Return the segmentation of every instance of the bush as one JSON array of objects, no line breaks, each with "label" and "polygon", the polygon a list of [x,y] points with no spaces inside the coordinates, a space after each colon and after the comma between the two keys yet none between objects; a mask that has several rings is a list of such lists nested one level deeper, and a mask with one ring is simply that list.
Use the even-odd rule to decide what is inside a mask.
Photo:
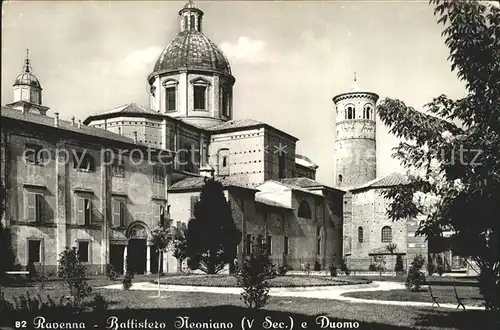
[{"label": "bush", "polygon": [[97,313],[97,314],[101,315],[107,311],[109,306],[108,303],[103,296],[99,294],[95,294],[90,304],[92,308],[93,312]]},{"label": "bush", "polygon": [[376,271],[377,269],[376,265],[373,263],[372,262],[369,266],[369,271]]},{"label": "bush", "polygon": [[413,291],[419,291],[422,284],[425,283],[425,274],[421,270],[425,263],[424,259],[421,255],[417,255],[412,262],[408,272],[405,285],[408,290]]},{"label": "bush", "polygon": [[337,267],[335,267],[332,263],[329,268],[331,278],[332,277],[337,277],[338,273],[337,275]]},{"label": "bush", "polygon": [[48,294],[46,302],[39,294],[32,298],[28,292],[25,294],[18,297],[13,297],[14,304],[8,303],[9,312],[9,316],[14,316],[13,313],[23,317],[32,316],[37,316],[41,315],[59,318],[71,318],[73,314],[80,310],[73,304],[68,304],[63,296],[56,303]]},{"label": "bush", "polygon": [[307,276],[308,275],[309,275],[311,270],[311,266],[309,262],[308,262],[304,265],[303,269]]},{"label": "bush", "polygon": [[106,278],[111,281],[115,281],[118,277],[119,276],[117,272],[115,270],[113,266],[114,265],[108,264],[106,266]]},{"label": "bush", "polygon": [[70,291],[75,306],[80,306],[83,299],[91,294],[92,289],[86,280],[86,269],[84,265],[82,265],[78,257],[77,251],[75,247],[71,249],[68,248],[60,254],[60,267],[57,275],[65,281]]},{"label": "bush", "polygon": [[444,273],[446,269],[445,270],[445,265],[442,257],[439,253],[436,257],[436,270],[440,277]]},{"label": "bush", "polygon": [[273,265],[268,254],[262,244],[259,244],[255,252],[244,260],[242,265],[240,274],[238,277],[238,283],[243,289],[241,297],[247,307],[257,309],[266,305],[269,297],[269,283],[266,281],[274,276]]},{"label": "bush", "polygon": [[34,263],[30,261],[27,265],[26,267],[26,271],[30,272],[29,273],[27,276],[29,281],[34,281],[37,279],[38,275],[38,273],[36,267]]},{"label": "bush", "polygon": [[48,276],[47,276],[43,265],[39,265],[41,266],[36,267],[36,275],[35,279],[38,283],[38,284],[41,289],[45,288],[45,284],[48,278]]},{"label": "bush", "polygon": [[397,255],[396,259],[395,270],[397,272],[402,272],[404,269],[402,257],[401,255]]},{"label": "bush", "polygon": [[321,264],[317,261],[315,261],[314,266],[314,271],[320,271],[321,269]]},{"label": "bush", "polygon": [[285,276],[289,269],[287,265],[285,264],[278,266],[278,275],[283,276]]},{"label": "bush", "polygon": [[343,258],[341,264],[341,270],[346,274],[344,275],[349,276],[350,274],[350,270],[348,268],[347,263],[345,259],[346,258]]},{"label": "bush", "polygon": [[128,258],[127,256],[126,263],[126,271],[123,281],[122,279],[123,288],[124,290],[128,290],[130,289],[132,285],[132,281],[134,277],[134,275],[132,271],[130,269],[130,263],[128,262]]}]

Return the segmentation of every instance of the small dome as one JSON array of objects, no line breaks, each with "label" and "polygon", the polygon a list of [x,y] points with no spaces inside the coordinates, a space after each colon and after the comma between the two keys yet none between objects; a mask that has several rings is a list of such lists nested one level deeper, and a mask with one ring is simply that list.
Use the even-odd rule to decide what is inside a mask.
[{"label": "small dome", "polygon": [[34,87],[41,88],[41,86],[37,78],[30,72],[24,72],[18,76],[15,81],[14,86],[19,85],[26,85]]},{"label": "small dome", "polygon": [[153,74],[184,69],[194,70],[196,69],[217,71],[231,76],[231,71],[229,62],[219,47],[202,33],[195,30],[186,30],[179,33],[162,52],[155,65]]}]

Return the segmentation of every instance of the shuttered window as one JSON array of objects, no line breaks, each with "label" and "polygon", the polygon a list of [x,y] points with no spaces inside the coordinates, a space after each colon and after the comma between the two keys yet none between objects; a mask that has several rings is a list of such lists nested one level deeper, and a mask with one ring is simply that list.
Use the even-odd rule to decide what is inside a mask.
[{"label": "shuttered window", "polygon": [[42,222],[43,207],[44,201],[44,197],[42,194],[32,193],[27,193],[27,194],[26,217],[28,222]]},{"label": "shuttered window", "polygon": [[88,225],[90,225],[92,220],[92,201],[90,198],[78,197],[77,200],[77,207],[76,212],[77,224],[81,226]]},{"label": "shuttered window", "polygon": [[164,205],[156,204],[154,204],[153,206],[154,210],[153,208],[154,225],[157,226],[161,226],[161,227],[165,226],[165,209]]},{"label": "shuttered window", "polygon": [[112,202],[112,222],[113,226],[120,227],[126,226],[125,222],[125,218],[124,214],[125,209],[123,201],[117,199],[113,199]]}]

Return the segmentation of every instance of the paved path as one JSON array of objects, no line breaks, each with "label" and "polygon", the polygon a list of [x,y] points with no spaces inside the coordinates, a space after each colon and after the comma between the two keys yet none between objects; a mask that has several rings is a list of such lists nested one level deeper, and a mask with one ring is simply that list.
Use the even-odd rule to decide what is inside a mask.
[{"label": "paved path", "polygon": [[[327,299],[344,301],[354,303],[359,303],[400,306],[425,307],[432,307],[432,302],[397,301],[366,299],[342,296],[346,293],[366,291],[384,291],[401,289],[405,289],[404,284],[399,282],[380,281],[380,282],[375,281],[369,284],[353,285],[309,287],[285,288],[270,288],[270,296],[289,297],[296,297],[322,299]],[[160,290],[170,292],[200,292],[224,294],[240,294],[242,289],[234,287],[212,287],[192,286],[170,285],[160,285]],[[132,285],[132,290],[157,291],[159,287],[155,284],[150,282],[139,282]],[[440,303],[440,307],[447,308],[456,309],[457,304]],[[121,283],[102,287],[106,289],[122,289]],[[476,306],[466,306],[466,310],[484,310],[484,307]]]}]

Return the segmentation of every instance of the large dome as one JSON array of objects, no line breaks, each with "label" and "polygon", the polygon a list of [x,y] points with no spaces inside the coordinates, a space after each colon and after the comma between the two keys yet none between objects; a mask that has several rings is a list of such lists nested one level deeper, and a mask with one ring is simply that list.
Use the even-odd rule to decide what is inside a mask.
[{"label": "large dome", "polygon": [[192,70],[206,70],[217,71],[231,76],[231,71],[229,63],[227,59],[219,47],[202,33],[195,30],[186,30],[179,33],[162,52],[155,65],[152,75],[165,72],[185,69]]}]

